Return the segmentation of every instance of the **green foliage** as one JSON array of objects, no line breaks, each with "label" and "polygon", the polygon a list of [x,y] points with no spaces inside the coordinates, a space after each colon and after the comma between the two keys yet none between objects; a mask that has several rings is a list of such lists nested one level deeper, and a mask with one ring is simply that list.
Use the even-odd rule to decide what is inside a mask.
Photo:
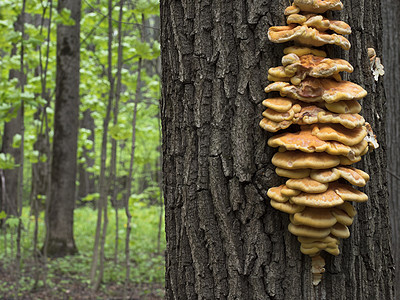
[{"label": "green foliage", "polygon": [[0,214],[0,220],[4,219],[8,216],[7,215],[5,211],[1,211]]},{"label": "green foliage", "polygon": [[137,0],[136,3],[135,10],[134,8],[135,13],[139,14],[150,15],[158,14],[159,10],[159,1],[157,0]]},{"label": "green foliage", "polygon": [[16,229],[18,225],[19,221],[19,219],[17,217],[11,216],[7,219],[6,220],[6,224],[9,228],[14,229]]},{"label": "green foliage", "polygon": [[75,25],[75,21],[71,18],[71,11],[65,8],[63,8],[56,16],[54,19],[55,23],[57,24],[61,24],[67,26],[71,26]]},{"label": "green foliage", "polygon": [[100,194],[98,193],[90,193],[92,194],[88,194],[86,197],[82,198],[82,201],[91,201],[98,200],[100,198]]},{"label": "green foliage", "polygon": [[16,134],[13,138],[13,140],[12,147],[14,148],[18,148],[20,147],[22,138],[20,134]]},{"label": "green foliage", "polygon": [[131,135],[131,131],[129,131],[129,125],[124,123],[118,123],[115,125],[111,126],[110,131],[109,130],[111,138],[112,138],[116,140],[127,140]]},{"label": "green foliage", "polygon": [[[133,216],[131,244],[131,281],[138,283],[163,283],[163,255],[156,253],[159,209],[148,205],[159,199],[160,191],[156,177],[159,170],[160,133],[158,100],[160,96],[160,78],[155,66],[160,54],[160,45],[157,40],[159,31],[153,28],[159,12],[159,0],[139,0],[125,3],[122,25],[123,66],[121,72],[122,84],[117,122],[109,127],[108,154],[111,148],[111,138],[117,141],[118,151],[117,181],[124,181],[129,173],[129,165],[131,157],[134,107],[137,102],[136,139],[130,208]],[[26,13],[32,17],[24,26],[25,34],[23,38],[19,27],[15,26],[22,9],[22,1],[2,0],[0,4],[0,133],[5,123],[15,118],[23,104],[25,132],[24,136],[14,135],[12,147],[19,148],[24,140],[24,207],[21,219],[23,227],[22,246],[23,262],[32,258],[32,242],[33,218],[28,214],[31,190],[33,164],[50,160],[45,151],[37,146],[38,139],[48,134],[48,144],[52,145],[56,75],[56,41],[58,25],[71,26],[75,24],[70,11],[65,9],[58,13],[56,0],[50,5],[50,1],[36,0],[26,1]],[[107,1],[83,1],[81,24],[80,115],[82,121],[85,112],[89,111],[94,121],[94,132],[86,128],[80,128],[78,136],[78,163],[83,165],[88,172],[92,172],[94,178],[99,178],[100,154],[104,118],[109,95],[110,83],[107,77],[108,34]],[[80,255],[50,261],[47,286],[67,289],[67,283],[54,283],[55,274],[63,274],[67,280],[76,280],[87,284],[93,246],[94,230],[96,226],[96,213],[87,207],[75,210],[74,232]],[[110,209],[109,224],[107,233],[105,282],[124,282],[125,270],[121,264],[114,266],[112,261],[115,235],[114,210]],[[118,39],[117,32],[119,10],[119,2],[113,1],[112,77],[116,84]],[[9,229],[5,235],[0,236],[10,242],[11,237],[15,238],[15,230],[20,220],[0,212],[0,219],[5,219]],[[120,209],[119,248],[119,260],[123,262],[126,216]],[[18,78],[10,78],[11,72],[17,74],[21,67],[20,61],[21,42],[24,47],[24,89],[23,93]],[[18,167],[11,155],[0,153],[0,169],[12,169]],[[24,275],[19,282],[22,289],[30,290],[33,284],[32,279]],[[11,250],[4,248],[5,243],[0,243],[0,262],[6,261]],[[42,213],[39,219],[39,242],[44,240],[44,217]],[[81,200],[85,202],[96,202],[99,197],[98,189]],[[138,84],[138,59],[142,59],[141,82]],[[7,288],[12,290],[15,286],[0,284],[0,295]],[[161,253],[165,247],[164,232],[161,236]],[[119,192],[118,199],[123,199],[125,183]],[[94,159],[94,166],[88,167],[87,159]],[[43,281],[38,281],[38,287],[45,285]],[[45,196],[39,196],[43,204]],[[137,84],[141,87],[137,95]],[[110,166],[110,155],[106,164]],[[146,27],[141,26],[145,20]]]},{"label": "green foliage", "polygon": [[2,170],[8,169],[12,169],[15,167],[13,155],[12,157],[10,154],[0,153],[0,169],[4,169]]},{"label": "green foliage", "polygon": [[[16,117],[23,102],[25,113],[24,158],[31,164],[47,160],[47,154],[34,148],[39,135],[49,132],[49,143],[52,144],[56,67],[56,33],[57,25],[74,26],[70,10],[64,9],[58,13],[55,2],[50,10],[50,1],[33,0],[26,3],[26,13],[36,16],[36,21],[29,21],[24,25],[25,35],[23,39],[16,23],[22,8],[22,2],[6,0],[0,2],[0,46],[2,50],[0,69],[0,123],[7,122]],[[148,176],[157,172],[156,162],[159,158],[159,139],[158,100],[160,96],[160,81],[158,73],[150,70],[148,62],[157,59],[160,54],[160,44],[150,36],[158,37],[158,31],[153,28],[154,20],[150,18],[159,15],[159,1],[155,0],[135,1],[133,8],[131,4],[125,3],[122,27],[123,62],[122,75],[122,91],[120,95],[118,122],[109,128],[109,137],[118,141],[119,149],[119,165],[117,177],[127,176],[131,152],[132,123],[134,102],[139,101],[137,119],[134,176]],[[107,42],[108,36],[107,1],[101,0],[95,4],[91,2],[83,2],[81,24],[81,81],[80,86],[81,104],[80,108],[81,118],[86,110],[90,111],[95,123],[93,142],[90,137],[91,132],[81,127],[78,142],[78,162],[85,165],[87,156],[96,160],[94,166],[89,168],[95,178],[99,176],[100,155],[103,120],[105,115],[110,86],[107,76]],[[119,5],[115,1],[112,15],[113,23],[115,27],[112,46],[113,51],[112,60],[113,65],[112,72],[114,79],[117,73],[117,57],[118,43],[116,29],[118,25]],[[20,70],[20,44],[24,42],[24,71],[26,78],[23,94],[17,78],[10,79],[10,70]],[[138,72],[137,68],[140,57],[146,67],[141,70],[141,80],[140,99],[135,99],[136,95]],[[16,168],[10,157],[0,157],[0,165],[4,168]],[[30,166],[26,166],[25,178],[28,184],[24,186],[24,194],[30,194]],[[19,148],[23,138],[17,134],[13,141],[13,147]],[[146,19],[146,35],[142,36],[140,23]],[[51,18],[50,29],[47,22],[41,22],[40,17]],[[133,190],[138,189],[137,180],[133,179]],[[111,144],[110,138],[108,147],[110,150]]]}]

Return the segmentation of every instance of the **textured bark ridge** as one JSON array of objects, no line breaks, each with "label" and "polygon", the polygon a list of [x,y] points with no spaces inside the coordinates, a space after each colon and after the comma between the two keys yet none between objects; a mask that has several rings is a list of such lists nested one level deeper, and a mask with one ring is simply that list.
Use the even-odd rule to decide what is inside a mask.
[{"label": "textured bark ridge", "polygon": [[274,172],[275,168],[270,162],[275,150],[267,146],[267,141],[272,135],[259,128],[259,115],[264,110],[261,102],[265,96],[263,89],[267,82],[267,67],[279,65],[285,45],[273,45],[266,36],[269,26],[286,24],[282,13],[290,1],[191,1],[161,0],[163,91],[161,106],[163,122],[163,163],[167,242],[166,269],[166,299],[393,299],[393,262],[390,245],[390,231],[388,213],[384,127],[385,106],[383,84],[375,82],[369,67],[367,48],[372,46],[380,55],[381,41],[380,1],[345,1],[345,11],[331,13],[333,18],[345,21],[352,27],[353,33],[349,38],[354,50],[350,55],[338,50],[327,50],[330,57],[343,57],[356,67],[350,78],[369,91],[362,113],[374,128],[382,147],[368,156],[357,168],[366,170],[371,176],[371,180],[364,192],[369,195],[369,201],[357,207],[358,213],[351,228],[351,237],[343,242],[340,257],[328,257],[324,279],[319,286],[313,288],[310,272],[311,260],[300,253],[298,240],[287,231],[288,216],[270,207],[266,191],[284,182]]},{"label": "textured bark ridge", "polygon": [[385,69],[384,83],[387,100],[386,126],[387,132],[387,152],[389,164],[388,167],[388,178],[390,213],[392,225],[393,239],[393,255],[395,259],[396,278],[395,283],[395,299],[400,299],[400,220],[399,216],[400,210],[400,158],[399,154],[400,144],[400,122],[398,121],[400,109],[400,90],[397,85],[400,81],[400,34],[397,29],[400,25],[400,1],[386,0],[382,2],[383,25],[383,52],[377,54],[382,56]]}]

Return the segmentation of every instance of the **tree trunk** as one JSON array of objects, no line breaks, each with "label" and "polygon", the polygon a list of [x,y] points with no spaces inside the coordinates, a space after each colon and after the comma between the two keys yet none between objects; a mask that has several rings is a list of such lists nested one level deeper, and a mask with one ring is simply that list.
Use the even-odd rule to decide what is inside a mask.
[{"label": "tree trunk", "polygon": [[80,26],[81,4],[80,0],[62,0],[58,2],[58,12],[65,8],[71,10],[71,18],[75,21],[75,25],[71,26],[59,24],[57,28],[57,61],[56,98],[54,127],[53,150],[51,173],[51,191],[48,215],[48,220],[49,224],[48,228],[47,249],[49,256],[63,256],[76,253],[77,249],[74,241],[73,232],[73,215],[75,203],[75,198],[77,159],[77,138],[79,122],[79,82],[80,78],[79,74],[80,62]]},{"label": "tree trunk", "polygon": [[80,200],[86,197],[86,196],[95,192],[95,180],[93,172],[87,171],[87,168],[90,168],[94,166],[94,159],[92,154],[94,153],[94,146],[95,148],[94,142],[95,126],[93,117],[91,116],[91,112],[88,108],[83,114],[83,118],[81,122],[81,128],[84,128],[90,130],[91,134],[89,138],[93,143],[93,147],[89,150],[84,147],[82,155],[85,159],[85,163],[79,164],[78,170],[79,176],[79,187],[78,196]]},{"label": "tree trunk", "polygon": [[138,65],[137,70],[138,74],[135,94],[134,107],[132,122],[132,128],[131,149],[130,154],[129,173],[127,183],[127,192],[125,198],[124,204],[127,221],[125,240],[125,267],[126,269],[124,287],[124,298],[127,291],[130,275],[130,242],[132,226],[131,224],[132,220],[132,215],[130,211],[130,207],[129,202],[131,194],[132,187],[133,173],[134,160],[135,156],[136,144],[136,129],[138,108],[141,98],[141,83],[142,61],[141,56],[138,61]]},{"label": "tree trunk", "polygon": [[[22,135],[23,121],[21,110],[21,102],[17,103],[14,103],[13,111],[8,112],[11,114],[16,116],[8,122],[5,122],[2,137],[1,153],[9,154],[13,157],[15,165],[14,169],[4,170],[0,170],[0,211],[5,211],[9,215],[18,216],[19,207],[18,206],[19,178],[20,168],[18,167],[22,161],[21,148],[13,148],[13,140],[16,135]],[[21,87],[25,84],[26,76],[19,70],[12,69],[9,73],[9,80],[17,78],[19,82],[19,87]],[[21,13],[14,25],[14,31],[23,32],[24,20]],[[11,56],[15,56],[20,48],[15,43],[11,52]]]},{"label": "tree trunk", "polygon": [[[44,15],[47,9],[43,9],[42,14],[35,25],[40,26],[40,32],[42,33],[45,26],[47,27],[46,50],[44,56],[43,56],[40,45],[36,48],[39,52],[39,60],[40,64],[35,71],[35,76],[40,76],[41,80],[41,97],[47,101],[45,106],[40,105],[34,115],[34,120],[41,123],[40,127],[37,132],[37,139],[33,148],[39,152],[39,161],[32,164],[31,201],[34,201],[31,205],[34,212],[36,224],[37,222],[38,214],[38,210],[46,207],[45,201],[42,200],[49,198],[50,177],[51,149],[49,133],[49,125],[47,111],[47,107],[50,107],[51,99],[50,91],[47,87],[47,80],[50,51],[51,33],[51,29],[53,13],[53,2],[50,2],[49,19],[45,19]],[[38,230],[35,226],[35,232]],[[37,93],[36,97],[40,95]]]},{"label": "tree trunk", "polygon": [[[114,90],[114,79],[112,75],[112,49],[113,31],[112,12],[113,8],[112,4],[112,0],[108,0],[108,54],[107,58],[108,62],[108,66],[107,75],[110,86],[105,118],[103,120],[103,127],[101,151],[101,156],[99,184],[99,188],[100,196],[98,202],[98,210],[96,228],[94,245],[93,256],[91,267],[91,273],[90,278],[92,287],[95,291],[99,288],[100,284],[103,279],[104,265],[104,250],[106,235],[106,231],[108,223],[108,186],[106,182],[107,156],[107,149],[109,125],[113,100]],[[96,280],[96,275],[98,263],[99,263],[99,274]],[[104,214],[104,220],[102,223],[102,217]],[[101,242],[100,239],[100,233],[102,233],[101,238]]]},{"label": "tree trunk", "polygon": [[396,272],[395,291],[396,299],[400,298],[400,222],[398,217],[400,210],[400,159],[399,155],[400,141],[400,124],[397,118],[400,111],[400,105],[399,100],[400,96],[400,92],[398,88],[398,83],[400,79],[400,55],[399,51],[400,43],[400,33],[398,29],[398,24],[400,27],[400,21],[398,17],[400,13],[400,3],[396,1],[383,0],[382,12],[384,25],[383,32],[383,53],[377,54],[383,56],[383,62],[386,74],[384,78],[384,82],[387,100],[386,128],[388,137],[387,144],[388,150],[387,152],[389,164],[388,169],[388,181],[390,204],[391,219],[393,231],[392,243],[393,247],[393,254],[395,258],[395,268]]},{"label": "tree trunk", "polygon": [[[19,169],[17,166],[13,169],[5,170],[1,170],[0,175],[0,190],[1,192],[0,211],[5,211],[8,215],[12,215],[17,216],[18,214],[17,196],[18,192],[18,177]],[[22,121],[20,113],[18,109],[17,116],[8,122],[4,123],[4,129],[2,139],[2,144],[1,153],[11,154],[14,159],[15,164],[18,165],[21,160],[21,156],[20,149],[12,147],[14,136],[21,133],[21,121]]]},{"label": "tree trunk", "polygon": [[274,168],[270,161],[275,150],[267,146],[268,134],[258,127],[263,109],[261,103],[266,96],[262,89],[267,85],[267,69],[279,65],[285,45],[276,45],[268,41],[267,30],[271,25],[285,25],[283,10],[291,1],[250,1],[162,0],[161,4],[163,85],[161,107],[163,131],[163,164],[167,244],[166,269],[166,299],[393,299],[393,260],[391,250],[386,174],[384,90],[381,81],[375,83],[370,70],[366,47],[374,47],[379,54],[382,49],[381,38],[380,1],[344,1],[344,12],[334,12],[334,17],[347,22],[354,28],[350,39],[353,46],[347,57],[356,68],[350,79],[369,90],[369,96],[365,98],[363,114],[374,128],[382,147],[364,158],[363,168],[372,175],[366,191],[370,198],[368,203],[357,205],[358,214],[351,228],[351,237],[343,242],[341,255],[337,257],[327,256],[327,270],[320,285],[314,288],[311,281],[310,258],[302,255],[296,238],[287,231],[288,216],[273,209],[266,195],[268,188],[279,184],[281,179],[274,173]]},{"label": "tree trunk", "polygon": [[[37,132],[37,139],[34,145],[34,150],[38,150],[40,154],[40,158],[46,157],[46,161],[40,161],[32,164],[32,179],[31,192],[32,198],[35,203],[34,206],[41,210],[45,207],[44,201],[42,199],[46,198],[48,190],[49,178],[49,163],[47,160],[50,158],[48,157],[49,151],[49,143],[48,136],[44,133]],[[46,126],[43,123],[42,126]]]}]

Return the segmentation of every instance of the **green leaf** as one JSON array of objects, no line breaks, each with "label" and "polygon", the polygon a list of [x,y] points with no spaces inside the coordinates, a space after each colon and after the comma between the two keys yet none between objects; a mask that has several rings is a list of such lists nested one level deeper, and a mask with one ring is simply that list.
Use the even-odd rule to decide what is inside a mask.
[{"label": "green leaf", "polygon": [[41,45],[44,41],[43,39],[39,39],[34,37],[32,37],[28,39],[27,43],[32,45],[33,47],[37,47]]},{"label": "green leaf", "polygon": [[88,150],[91,150],[93,147],[93,143],[92,141],[87,139],[87,140],[84,141],[84,148]]},{"label": "green leaf", "polygon": [[5,211],[1,211],[0,214],[0,220],[3,219],[4,219],[8,216],[7,215]]},{"label": "green leaf", "polygon": [[153,58],[152,51],[149,44],[145,42],[141,42],[140,40],[136,40],[132,45],[133,46],[136,53],[136,54],[144,59],[151,59]]},{"label": "green leaf", "polygon": [[86,197],[82,198],[82,201],[91,201],[99,199],[100,195],[99,193],[91,193],[93,194],[88,194]]},{"label": "green leaf", "polygon": [[152,14],[158,14],[159,12],[159,1],[155,0],[137,0],[135,3],[135,11],[140,13],[143,14],[149,15]]},{"label": "green leaf", "polygon": [[41,200],[45,200],[46,199],[46,195],[44,195],[38,194],[37,197],[37,199]]},{"label": "green leaf", "polygon": [[124,124],[117,124],[113,126],[112,126],[109,131],[112,138],[116,140],[125,140],[129,138],[131,134],[130,132]]},{"label": "green leaf", "polygon": [[38,150],[32,150],[28,152],[27,153],[26,157],[28,158],[31,163],[38,163],[39,160],[39,156],[40,154]]},{"label": "green leaf", "polygon": [[15,43],[19,42],[21,38],[21,34],[17,32],[13,31],[7,31],[6,36],[5,34],[6,41],[13,43]]},{"label": "green leaf", "polygon": [[34,93],[28,92],[23,92],[25,93],[21,93],[21,96],[22,100],[27,101],[34,100],[35,96]]},{"label": "green leaf", "polygon": [[11,228],[15,228],[17,227],[19,223],[19,219],[15,217],[11,217],[7,219],[6,224],[7,225]]},{"label": "green leaf", "polygon": [[76,22],[71,17],[71,12],[69,9],[63,8],[58,14],[58,15],[54,17],[54,22],[55,20],[56,24],[61,24],[67,26],[74,26]]},{"label": "green leaf", "polygon": [[40,157],[40,162],[46,162],[47,160],[47,155],[46,154],[42,154]]},{"label": "green leaf", "polygon": [[10,24],[11,23],[7,20],[0,20],[0,26],[6,27],[7,28]]},{"label": "green leaf", "polygon": [[21,135],[19,134],[15,134],[13,138],[13,140],[12,147],[15,148],[19,148],[21,144]]}]

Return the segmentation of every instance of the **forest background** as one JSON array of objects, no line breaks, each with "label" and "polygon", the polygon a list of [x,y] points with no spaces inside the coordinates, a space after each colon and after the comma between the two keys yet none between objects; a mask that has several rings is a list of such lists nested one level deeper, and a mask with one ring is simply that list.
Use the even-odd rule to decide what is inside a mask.
[{"label": "forest background", "polygon": [[[88,0],[78,1],[58,0],[1,0],[0,5],[0,145],[0,296],[4,298],[64,299],[105,298],[160,299],[164,297],[164,258],[165,242],[163,201],[161,191],[161,143],[159,106],[160,90],[159,0]],[[50,180],[53,156],[56,93],[58,82],[56,74],[57,59],[62,55],[56,51],[57,39],[57,26],[72,26],[80,24],[80,86],[67,88],[79,90],[79,127],[77,145],[76,191],[73,195],[74,227],[74,255],[58,252],[49,253],[46,246],[48,225],[51,188]],[[398,152],[400,139],[397,119],[399,108],[397,83],[399,74],[398,28],[400,5],[396,2],[385,0],[383,4],[384,43],[382,57],[386,72],[384,80],[388,101],[387,105],[388,155],[390,164],[388,171],[395,266],[399,266],[399,239],[398,198],[400,162]],[[57,9],[61,3],[82,2],[80,21],[75,22],[70,9]],[[57,174],[61,181],[66,174]],[[104,184],[100,183],[102,175]]]},{"label": "forest background", "polygon": [[[0,129],[1,137],[0,170],[0,292],[1,298],[52,298],[129,297],[133,299],[158,299],[163,297],[165,235],[163,221],[163,202],[161,194],[160,149],[161,139],[159,109],[160,87],[159,4],[157,0],[113,1],[81,1],[81,18],[71,15],[70,5],[77,5],[80,1],[6,0],[0,2]],[[74,195],[61,195],[55,186],[50,185],[53,156],[55,123],[67,120],[66,128],[73,128],[73,121],[68,121],[68,111],[55,116],[57,91],[63,88],[56,72],[56,66],[64,53],[57,52],[57,28],[62,26],[79,28],[80,24],[80,40],[77,44],[80,54],[80,86],[66,86],[70,90],[79,90],[79,126],[77,138],[76,187]],[[50,194],[53,198],[72,197],[74,237],[72,251],[62,251],[68,247],[51,248],[49,220]],[[57,174],[58,181],[69,180],[66,173]],[[60,210],[59,215],[69,214]]]}]

